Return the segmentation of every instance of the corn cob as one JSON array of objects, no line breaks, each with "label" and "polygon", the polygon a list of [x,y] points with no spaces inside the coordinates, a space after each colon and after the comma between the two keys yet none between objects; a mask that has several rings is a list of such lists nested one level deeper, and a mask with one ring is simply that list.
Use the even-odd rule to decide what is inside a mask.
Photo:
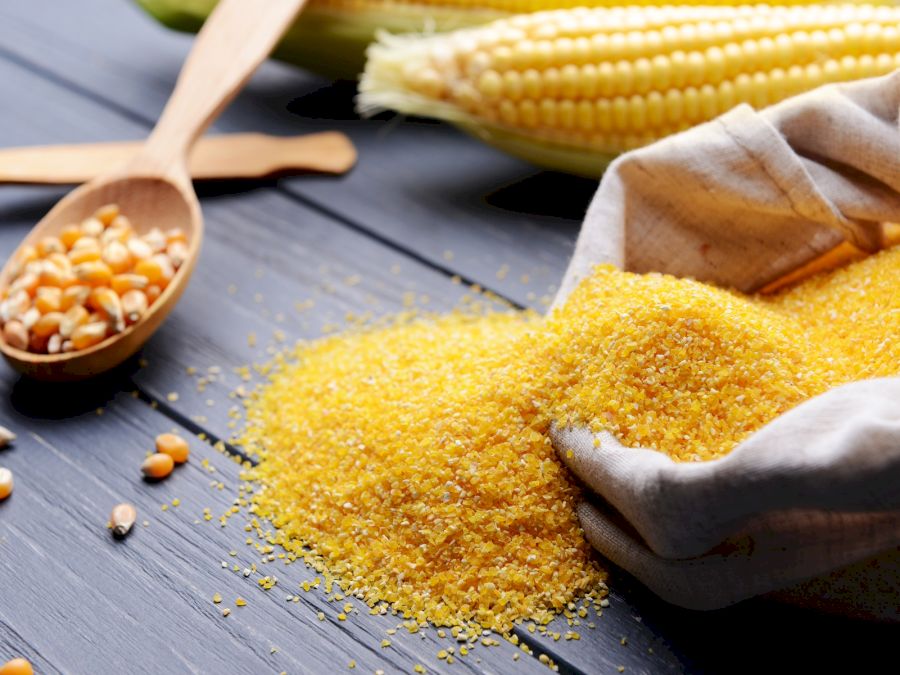
[{"label": "corn cob", "polygon": [[370,48],[369,59],[361,84],[360,110],[388,109],[447,120],[505,150],[549,168],[597,176],[615,155],[710,119],[743,102],[761,108],[823,84],[885,74],[900,66],[900,7],[831,4],[827,6],[660,7],[565,10],[516,16],[480,27],[432,37],[389,37]]},{"label": "corn cob", "polygon": [[[274,53],[276,57],[331,77],[355,79],[363,67],[365,49],[381,30],[391,33],[424,32],[443,32],[479,25],[515,14],[578,7],[609,7],[622,3],[617,0],[311,0]],[[137,0],[141,6],[163,24],[178,30],[197,32],[218,0]],[[669,0],[668,4],[683,5],[741,5],[745,0]],[[779,4],[788,5],[809,4],[817,0],[780,0]],[[656,0],[626,0],[630,5],[652,5]],[[880,0],[886,4],[893,0]]]}]

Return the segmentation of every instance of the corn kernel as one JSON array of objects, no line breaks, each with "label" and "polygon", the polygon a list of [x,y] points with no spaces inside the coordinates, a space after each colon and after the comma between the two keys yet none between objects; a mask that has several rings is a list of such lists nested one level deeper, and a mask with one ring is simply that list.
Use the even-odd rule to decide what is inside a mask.
[{"label": "corn kernel", "polygon": [[26,659],[19,657],[21,658],[15,658],[0,666],[0,675],[34,675],[33,667]]},{"label": "corn kernel", "polygon": [[80,285],[72,285],[63,290],[61,295],[60,308],[62,311],[66,311],[77,305],[84,305],[90,296],[91,290],[90,286]]},{"label": "corn kernel", "polygon": [[60,239],[59,237],[49,236],[41,239],[36,246],[37,252],[40,257],[46,257],[54,253],[65,253],[66,247]]},{"label": "corn kernel", "polygon": [[154,255],[149,258],[140,260],[134,265],[134,273],[141,275],[147,278],[149,283],[156,286],[165,287],[174,275],[174,270],[172,264],[166,256],[162,255]]},{"label": "corn kernel", "polygon": [[76,244],[67,254],[68,259],[73,266],[94,261],[100,261],[102,257],[102,253],[99,245],[95,244],[92,239],[82,237]]},{"label": "corn kernel", "polygon": [[51,286],[41,286],[37,288],[34,303],[34,307],[43,314],[51,312],[58,312],[61,308],[61,303],[62,291],[60,288]]},{"label": "corn kernel", "polygon": [[108,226],[120,215],[120,207],[114,203],[110,203],[100,207],[94,212],[93,217],[97,219],[104,227]]},{"label": "corn kernel", "polygon": [[89,320],[89,312],[83,305],[74,305],[69,310],[64,313],[62,321],[60,322],[59,333],[63,338],[70,338],[77,327],[87,324]]},{"label": "corn kernel", "polygon": [[141,275],[132,273],[114,275],[111,281],[111,286],[115,292],[121,295],[130,290],[142,290],[146,288],[148,284],[147,278]]},{"label": "corn kernel", "polygon": [[122,302],[118,295],[110,287],[99,287],[93,289],[88,300],[88,307],[104,314],[114,331],[120,332],[124,330],[125,322]]},{"label": "corn kernel", "polygon": [[141,466],[141,470],[145,476],[155,479],[161,479],[166,477],[171,474],[174,466],[174,462],[171,456],[161,453],[154,453],[145,459]]},{"label": "corn kernel", "polygon": [[130,253],[125,245],[119,241],[112,241],[104,245],[102,252],[102,259],[115,274],[123,273],[130,269],[132,262],[132,258]]},{"label": "corn kernel", "polygon": [[105,227],[104,222],[93,216],[83,220],[80,225],[80,229],[84,235],[95,239],[101,235]]},{"label": "corn kernel", "polygon": [[189,446],[186,440],[176,434],[170,433],[163,433],[156,436],[155,443],[157,452],[169,455],[173,458],[174,462],[180,464],[184,463],[188,460],[189,454]]},{"label": "corn kernel", "polygon": [[77,327],[73,331],[70,339],[75,350],[80,350],[88,348],[101,342],[106,338],[107,330],[107,325],[105,321],[94,321]]},{"label": "corn kernel", "polygon": [[79,282],[93,286],[108,285],[111,281],[113,275],[111,269],[104,262],[97,260],[93,260],[75,265],[73,271]]},{"label": "corn kernel", "polygon": [[74,244],[83,234],[79,227],[73,224],[65,226],[60,232],[59,237],[66,249],[71,249]]},{"label": "corn kernel", "polygon": [[37,336],[43,338],[48,338],[59,330],[60,325],[64,318],[63,313],[56,311],[51,311],[38,319],[31,328],[32,333]]},{"label": "corn kernel", "polygon": [[4,500],[12,493],[14,485],[12,472],[6,468],[0,467],[0,501]]},{"label": "corn kernel", "polygon": [[25,350],[28,348],[29,338],[28,331],[21,322],[13,319],[6,322],[3,326],[3,339],[8,345],[16,349]]},{"label": "corn kernel", "polygon": [[121,296],[121,303],[125,318],[126,324],[131,325],[135,323],[147,312],[149,303],[146,294],[140,290],[128,290]]}]

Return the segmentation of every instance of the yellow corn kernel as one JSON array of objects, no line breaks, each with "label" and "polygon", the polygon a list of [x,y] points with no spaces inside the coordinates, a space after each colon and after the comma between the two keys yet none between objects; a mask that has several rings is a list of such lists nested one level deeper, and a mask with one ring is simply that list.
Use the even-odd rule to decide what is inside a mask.
[{"label": "yellow corn kernel", "polygon": [[6,468],[0,467],[0,501],[6,499],[12,492],[14,485],[12,472]]},{"label": "yellow corn kernel", "polygon": [[80,228],[75,224],[65,226],[60,232],[59,237],[66,249],[71,249],[78,240],[83,234]]},{"label": "yellow corn kernel", "polygon": [[126,536],[133,526],[137,518],[137,512],[135,507],[129,503],[120,503],[113,508],[110,518],[110,523],[113,535],[120,538]]},{"label": "yellow corn kernel", "polygon": [[118,205],[119,204],[111,203],[99,207],[95,212],[93,217],[100,221],[104,227],[109,225],[120,215],[120,209]]},{"label": "yellow corn kernel", "polygon": [[108,229],[121,230],[133,233],[133,227],[130,220],[127,216],[120,214],[112,221],[108,227]]},{"label": "yellow corn kernel", "polygon": [[138,274],[130,273],[118,274],[113,277],[111,281],[111,286],[120,296],[131,290],[142,290],[147,287],[148,281],[146,277]]},{"label": "yellow corn kernel", "polygon": [[71,339],[72,345],[75,350],[80,350],[88,348],[102,342],[106,337],[108,325],[103,321],[94,321],[77,327],[71,334]]},{"label": "yellow corn kernel", "polygon": [[180,464],[185,463],[188,459],[190,450],[187,441],[178,435],[171,433],[164,433],[158,435],[155,440],[157,452],[170,455],[176,463]]},{"label": "yellow corn kernel", "polygon": [[[53,253],[46,257],[46,262],[50,264],[61,272],[70,272],[72,267],[70,259],[63,253]],[[49,266],[45,264],[44,267],[45,269]]]},{"label": "yellow corn kernel", "polygon": [[149,305],[152,305],[161,294],[162,290],[161,290],[160,286],[154,284],[147,287],[145,292]]},{"label": "yellow corn kernel", "polygon": [[73,271],[79,282],[93,286],[108,285],[111,281],[113,274],[111,268],[99,259],[74,265]]},{"label": "yellow corn kernel", "polygon": [[3,325],[3,339],[8,345],[16,349],[25,350],[27,349],[29,341],[28,331],[20,321],[14,319],[5,322]]},{"label": "yellow corn kernel", "polygon": [[142,240],[147,244],[154,253],[160,253],[165,250],[167,242],[166,235],[158,228],[154,227],[142,236]]},{"label": "yellow corn kernel", "polygon": [[64,314],[63,319],[60,324],[59,331],[60,335],[64,338],[70,338],[75,330],[77,328],[89,322],[89,312],[83,305],[77,304],[69,308]]},{"label": "yellow corn kernel", "polygon": [[134,237],[127,241],[126,245],[134,259],[141,260],[150,258],[154,252],[150,246],[140,238]]},{"label": "yellow corn kernel", "polygon": [[64,339],[59,333],[55,333],[50,336],[47,342],[47,354],[56,354],[62,351],[62,346]]},{"label": "yellow corn kernel", "polygon": [[153,255],[151,258],[140,260],[134,265],[134,273],[139,274],[147,278],[150,284],[164,288],[174,275],[174,270],[172,264],[165,255]]},{"label": "yellow corn kernel", "polygon": [[[78,265],[82,263],[93,261],[99,261],[102,257],[102,252],[98,244],[91,238],[84,237],[77,242],[75,247],[70,250],[67,255],[72,265]],[[82,241],[84,244],[80,245]]]},{"label": "yellow corn kernel", "polygon": [[141,466],[141,470],[145,476],[155,479],[161,479],[166,477],[171,474],[174,467],[174,462],[171,456],[161,453],[154,453],[145,459]]},{"label": "yellow corn kernel", "polygon": [[123,330],[125,325],[123,308],[121,299],[111,287],[99,287],[93,289],[88,300],[88,307],[96,310],[104,314],[115,331],[119,332]]},{"label": "yellow corn kernel", "polygon": [[126,245],[129,240],[133,235],[133,231],[129,226],[127,227],[115,224],[115,221],[114,224],[110,226],[100,235],[99,240],[103,246],[112,242],[117,242]]},{"label": "yellow corn kernel", "polygon": [[119,241],[111,241],[104,246],[102,252],[102,259],[110,268],[114,273],[118,274],[126,272],[132,266],[132,257],[127,247]]},{"label": "yellow corn kernel", "polygon": [[170,243],[169,243],[166,249],[166,254],[169,258],[173,266],[177,269],[184,263],[188,255],[188,247],[186,243],[180,240],[176,240]]},{"label": "yellow corn kernel", "polygon": [[56,311],[52,311],[40,317],[31,328],[31,332],[35,335],[41,338],[47,338],[58,331],[64,316],[61,312]]},{"label": "yellow corn kernel", "polygon": [[170,228],[165,234],[166,242],[170,244],[177,241],[184,243],[188,242],[187,241],[187,236],[183,229],[179,228]]},{"label": "yellow corn kernel", "polygon": [[43,314],[60,311],[61,307],[61,301],[62,291],[60,288],[52,286],[41,286],[36,289],[36,294],[34,302],[34,306]]},{"label": "yellow corn kernel", "polygon": [[135,289],[124,292],[124,294],[120,297],[126,323],[129,325],[136,323],[147,311],[149,303],[147,297],[143,291]]},{"label": "yellow corn kernel", "polygon": [[26,292],[30,296],[34,296],[40,283],[40,279],[38,275],[30,272],[26,272],[14,280],[10,287],[10,295],[14,294],[21,290]]},{"label": "yellow corn kernel", "polygon": [[41,239],[36,246],[39,256],[45,257],[53,253],[63,253],[67,250],[59,237],[49,236]]},{"label": "yellow corn kernel", "polygon": [[33,667],[28,660],[21,658],[15,658],[0,666],[0,675],[34,675]]},{"label": "yellow corn kernel", "polygon": [[60,310],[66,311],[77,305],[84,305],[88,300],[91,290],[90,286],[80,285],[71,285],[63,290],[61,297]]},{"label": "yellow corn kernel", "polygon": [[102,221],[95,217],[89,217],[81,222],[80,228],[83,234],[88,237],[95,238],[99,237],[102,233],[105,227]]},{"label": "yellow corn kernel", "polygon": [[56,287],[59,290],[72,284],[75,280],[74,274],[67,270],[63,271],[53,264],[45,264],[39,276],[40,284],[44,286]]}]

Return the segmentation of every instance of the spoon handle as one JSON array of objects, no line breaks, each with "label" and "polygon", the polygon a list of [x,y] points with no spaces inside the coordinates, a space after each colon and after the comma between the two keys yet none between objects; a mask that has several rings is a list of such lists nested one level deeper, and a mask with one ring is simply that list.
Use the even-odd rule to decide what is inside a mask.
[{"label": "spoon handle", "polygon": [[187,159],[190,148],[208,126],[235,96],[269,54],[307,0],[220,0],[200,31],[178,77],[175,88],[145,147],[130,168],[149,170],[159,174],[185,178],[187,174]]}]

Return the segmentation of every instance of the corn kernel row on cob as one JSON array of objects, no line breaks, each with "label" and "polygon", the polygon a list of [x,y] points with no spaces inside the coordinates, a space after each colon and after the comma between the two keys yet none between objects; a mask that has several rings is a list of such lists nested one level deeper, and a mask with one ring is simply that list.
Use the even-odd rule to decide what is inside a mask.
[{"label": "corn kernel row on cob", "polygon": [[851,5],[809,6],[685,6],[578,9],[514,16],[479,27],[431,37],[389,37],[371,48],[360,90],[361,111],[386,109],[448,120],[508,151],[547,167],[596,176],[615,155],[710,119],[743,102],[761,108],[823,84],[880,75],[900,67],[900,7]]},{"label": "corn kernel row on cob", "polygon": [[[365,48],[374,40],[377,31],[382,30],[391,33],[422,32],[441,32],[479,25],[514,14],[578,7],[607,7],[622,4],[621,0],[311,0],[275,51],[275,56],[329,76],[354,79],[363,68]],[[137,0],[140,5],[162,23],[172,28],[194,32],[198,30],[218,0]],[[673,0],[669,4],[694,5],[739,5],[747,0]],[[658,0],[627,0],[627,5],[655,5]],[[812,0],[779,0],[782,5],[809,4]],[[892,0],[881,0],[886,4]]]}]

